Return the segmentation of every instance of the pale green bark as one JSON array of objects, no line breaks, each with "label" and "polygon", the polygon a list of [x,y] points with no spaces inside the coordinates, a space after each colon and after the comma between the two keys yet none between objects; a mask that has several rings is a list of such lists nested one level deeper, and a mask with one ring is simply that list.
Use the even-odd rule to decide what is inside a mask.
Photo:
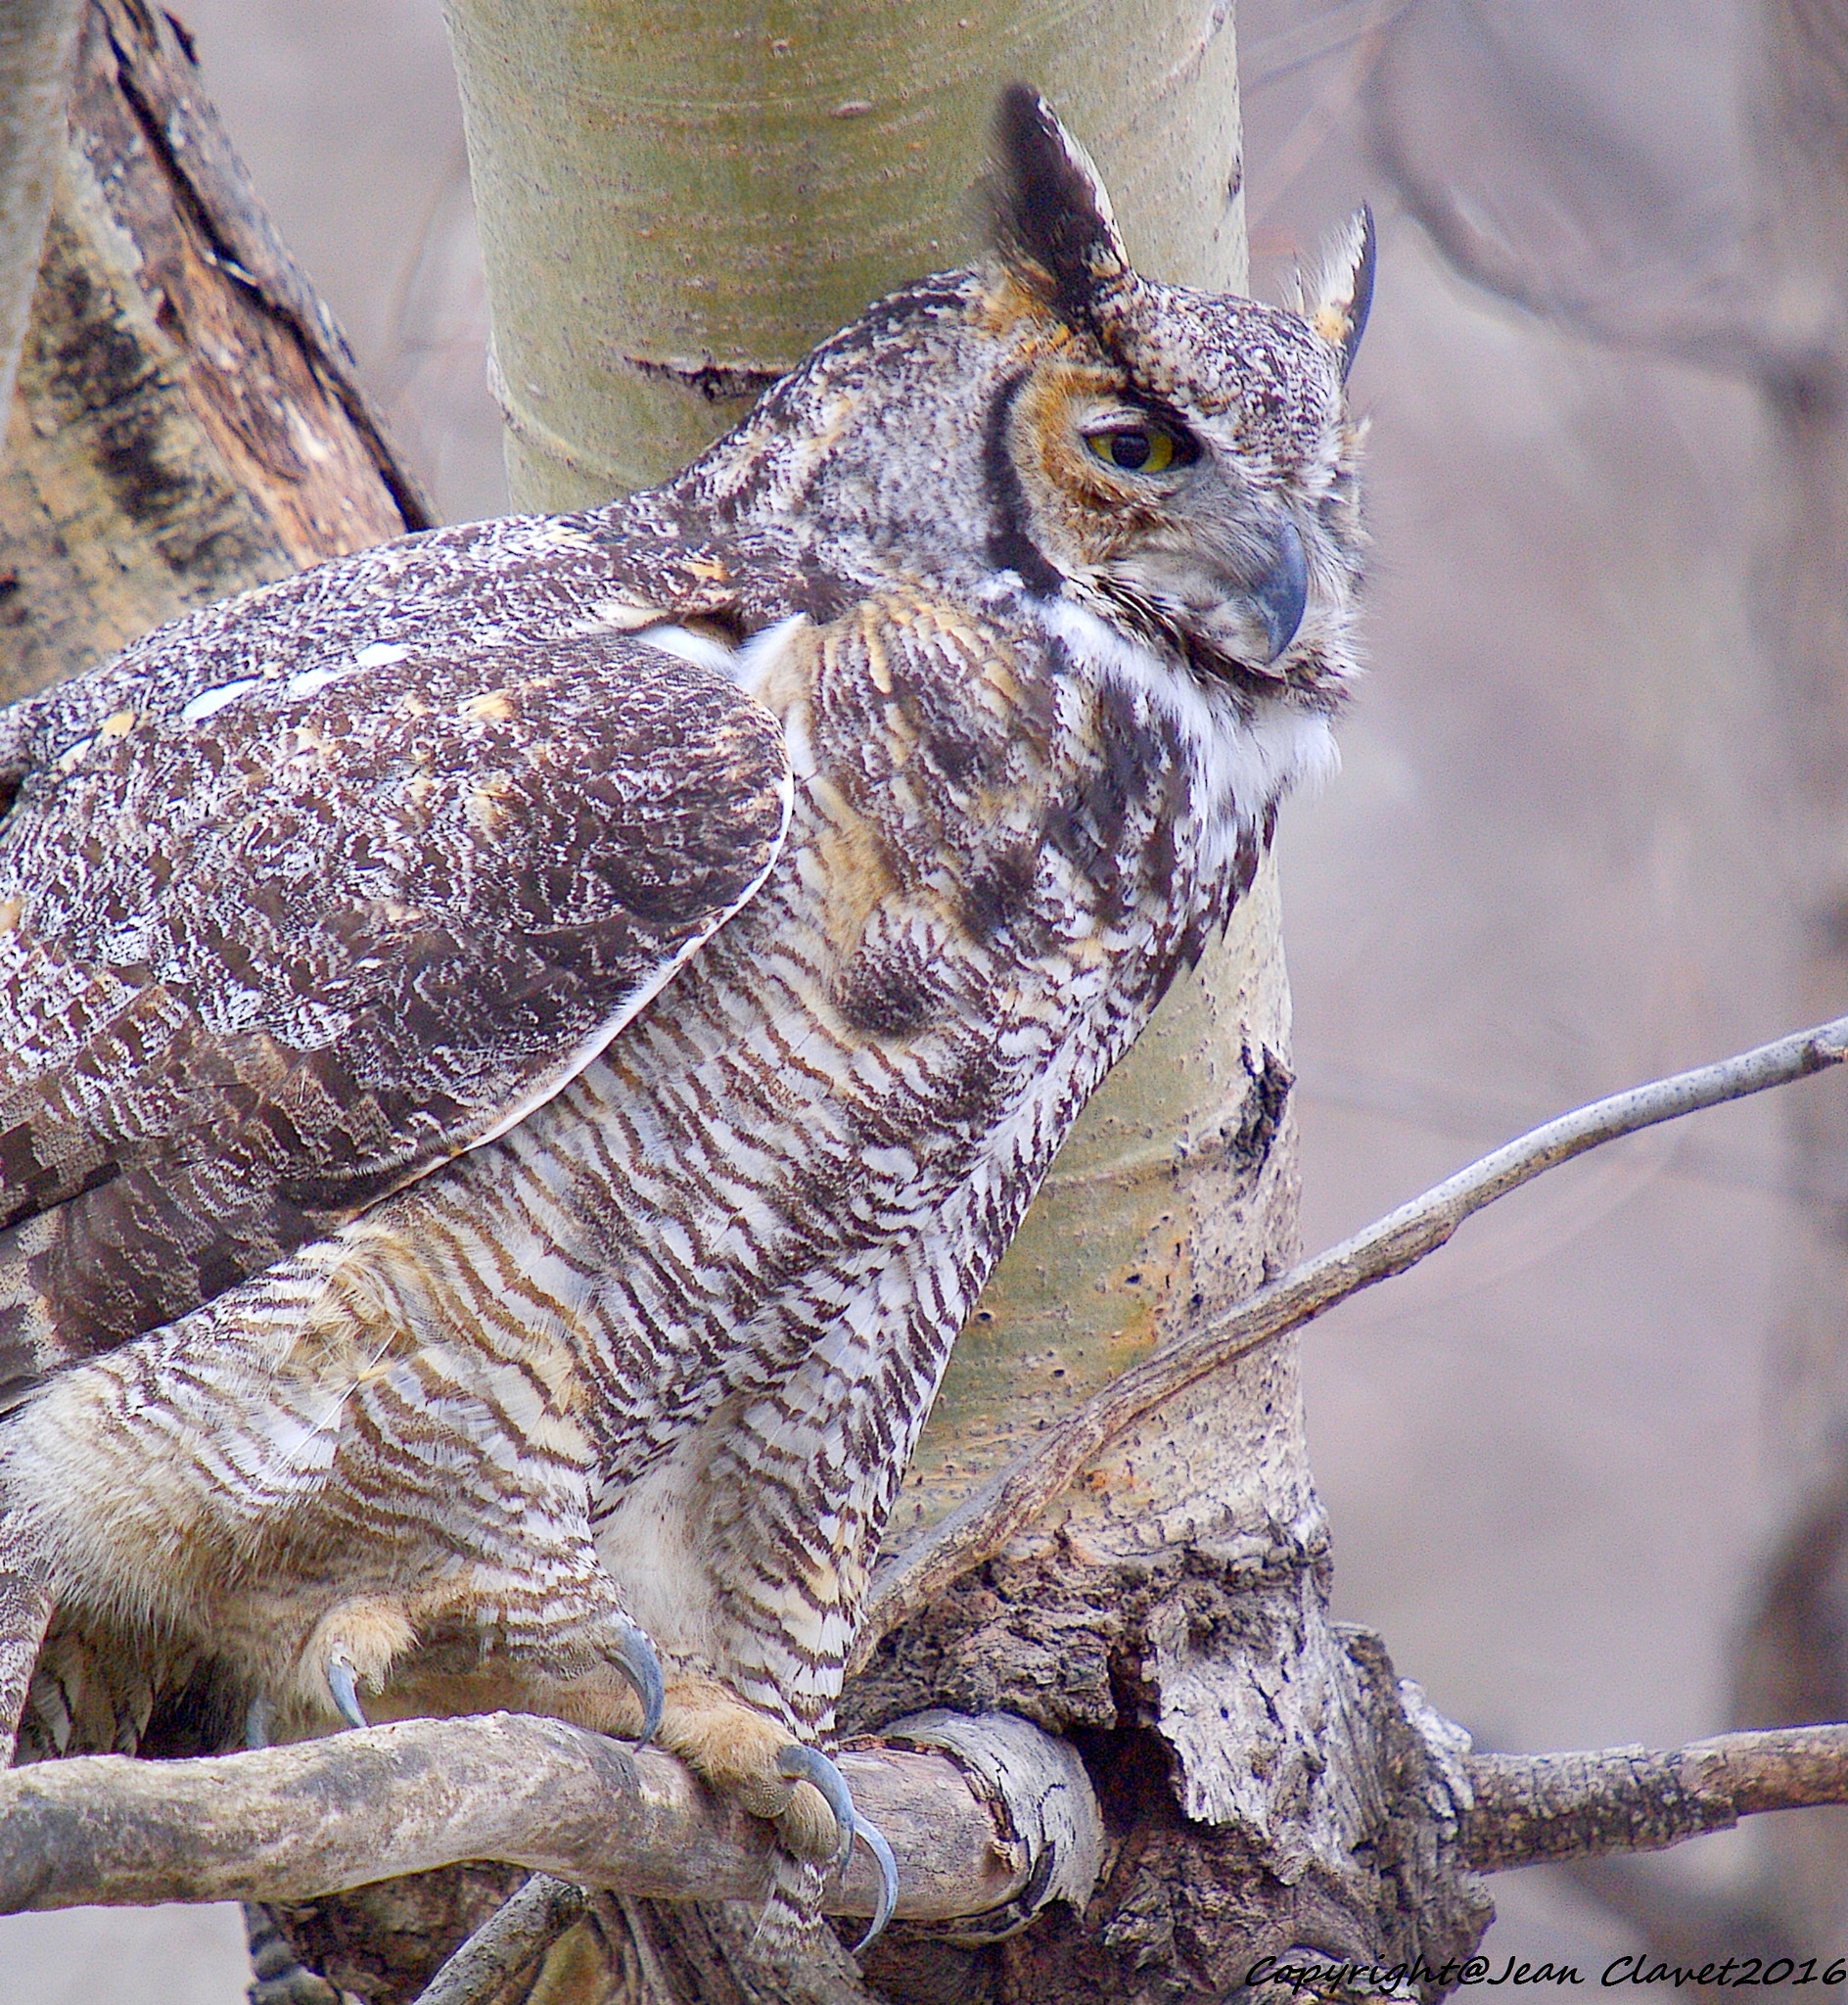
[{"label": "pale green bark", "polygon": [[687,379],[701,369],[776,376],[878,295],[928,270],[966,261],[976,250],[968,195],[983,163],[997,86],[1018,77],[1041,87],[1100,161],[1138,260],[1150,274],[1224,289],[1244,282],[1231,6],[1176,6],[1172,0],[1036,0],[1001,12],[967,0],[874,0],[862,5],[778,4],[727,10],[708,0],[449,0],[448,18],[463,96],[516,506],[578,506],[659,479],[744,411],[754,393],[712,399]]}]

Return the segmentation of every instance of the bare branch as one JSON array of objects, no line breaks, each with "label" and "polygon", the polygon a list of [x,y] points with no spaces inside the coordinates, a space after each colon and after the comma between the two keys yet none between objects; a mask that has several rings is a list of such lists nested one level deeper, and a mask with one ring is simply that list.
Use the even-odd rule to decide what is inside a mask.
[{"label": "bare branch", "polygon": [[1465,1854],[1480,1871],[1497,1871],[1611,1853],[1662,1849],[1700,1835],[1732,1827],[1739,1817],[1760,1812],[1848,1802],[1848,1725],[1832,1724],[1723,1735],[1663,1753],[1633,1748],[1545,1755],[1471,1754],[1465,1764],[1475,1798],[1464,1842]]},{"label": "bare branch", "polygon": [[[720,1801],[670,1754],[634,1749],[559,1721],[499,1713],[472,1718],[412,1720],[238,1755],[158,1762],[104,1755],[34,1764],[0,1774],[0,1911],[228,1899],[291,1902],[470,1859],[498,1859],[570,1881],[666,1900],[762,1899],[770,1888],[770,1828]],[[960,1720],[956,1753],[886,1747],[844,1751],[837,1757],[861,1812],[887,1833],[901,1861],[900,1916],[938,1921],[1036,1910],[1043,1896],[1086,1897],[1096,1858],[1070,1836],[1100,1832],[1087,1779],[1073,1749],[1018,1720]],[[874,1868],[858,1853],[844,1883],[829,1884],[827,1911],[870,1916],[878,1889]],[[928,1713],[892,1731],[939,1747],[955,1739]]]},{"label": "bare branch", "polygon": [[[561,1722],[501,1713],[475,1718],[407,1721],[288,1747],[215,1758],[154,1762],[105,1755],[35,1764],[0,1775],[0,1911],[238,1898],[288,1903],[477,1857],[531,1866],[536,1876],[442,1968],[419,2005],[458,2005],[531,1959],[583,1909],[578,1884],[667,1900],[761,1899],[769,1888],[771,1839],[767,1826],[722,1804],[669,1754],[633,1749]],[[901,1863],[901,1917],[966,1924],[956,1938],[976,1943],[1014,1930],[1053,1897],[1084,1904],[1097,1873],[1103,1831],[1086,1773],[1071,1748],[1016,1718],[929,1713],[894,1727],[908,1746],[849,1749],[837,1757],[862,1810],[890,1834]],[[1724,1735],[1664,1753],[1633,1748],[1543,1755],[1467,1754],[1462,1765],[1472,1795],[1462,1850],[1480,1871],[1667,1847],[1759,1812],[1848,1801],[1848,1724]],[[828,1912],[864,1916],[874,1906],[874,1873],[860,1862],[823,1897]]]},{"label": "bare branch", "polygon": [[443,1963],[416,2001],[416,2005],[477,2005],[477,2001],[494,1996],[498,1987],[545,1949],[584,1912],[588,1899],[581,1888],[546,1874],[535,1874]]},{"label": "bare branch", "polygon": [[880,1639],[1020,1532],[1118,1436],[1183,1389],[1378,1282],[1402,1273],[1447,1242],[1466,1218],[1539,1175],[1621,1136],[1811,1075],[1848,1058],[1848,1016],[1736,1056],[1634,1089],[1565,1114],[1490,1153],[1384,1218],[1228,1309],[1204,1317],[1197,1326],[1126,1371],[1046,1432],[1032,1450],[877,1572],[852,1667],[863,1667]]}]

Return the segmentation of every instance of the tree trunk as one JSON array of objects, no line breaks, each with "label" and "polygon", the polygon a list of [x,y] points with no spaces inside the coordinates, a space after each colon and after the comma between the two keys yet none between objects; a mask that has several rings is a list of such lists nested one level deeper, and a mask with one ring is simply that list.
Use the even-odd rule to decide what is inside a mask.
[{"label": "tree trunk", "polygon": [[82,10],[80,0],[15,0],[0,16],[0,411],[10,406],[16,367],[28,314],[51,200],[52,176],[64,134],[64,118]]},{"label": "tree trunk", "polygon": [[1230,0],[1198,10],[1148,0],[969,9],[967,0],[908,0],[906,5],[728,7],[702,0],[543,0],[513,10],[498,0],[447,0],[493,325],[493,384],[507,420],[510,488],[517,507],[575,508],[661,479],[740,417],[759,392],[884,291],[926,272],[965,262],[975,248],[966,197],[983,161],[997,87],[1018,75],[1041,87],[1098,158],[1138,258],[1151,275],[1223,288],[1243,284],[1245,265]]},{"label": "tree trunk", "polygon": [[429,524],[428,513],[357,391],[352,360],[333,319],[281,245],[199,90],[195,66],[171,21],[129,0],[92,0],[85,13],[67,141],[58,149],[43,251],[0,470],[0,703],[110,655],[175,613]]}]

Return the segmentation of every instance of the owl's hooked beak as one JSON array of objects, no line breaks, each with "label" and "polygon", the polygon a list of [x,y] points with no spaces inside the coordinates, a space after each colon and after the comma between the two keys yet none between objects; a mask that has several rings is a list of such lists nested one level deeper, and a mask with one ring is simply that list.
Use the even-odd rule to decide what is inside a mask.
[{"label": "owl's hooked beak", "polygon": [[1146,629],[1152,629],[1180,650],[1199,673],[1233,678],[1246,677],[1280,683],[1288,678],[1273,667],[1291,646],[1306,614],[1309,583],[1307,555],[1300,531],[1287,513],[1279,513],[1264,542],[1254,551],[1247,546],[1235,568],[1225,558],[1205,559],[1197,546],[1186,551],[1141,550],[1131,562],[1110,566],[1094,579],[1103,595]]},{"label": "owl's hooked beak", "polygon": [[1264,626],[1269,650],[1261,665],[1268,668],[1283,654],[1299,630],[1307,605],[1308,585],[1307,560],[1301,536],[1293,520],[1286,516],[1281,521],[1276,540],[1276,559],[1247,597]]},{"label": "owl's hooked beak", "polygon": [[1243,580],[1215,579],[1218,589],[1204,608],[1197,593],[1188,593],[1190,603],[1178,622],[1190,643],[1188,653],[1198,667],[1256,676],[1270,682],[1287,679],[1272,668],[1288,649],[1303,623],[1308,599],[1308,561],[1301,534],[1289,514],[1278,514],[1255,580],[1246,565]]}]

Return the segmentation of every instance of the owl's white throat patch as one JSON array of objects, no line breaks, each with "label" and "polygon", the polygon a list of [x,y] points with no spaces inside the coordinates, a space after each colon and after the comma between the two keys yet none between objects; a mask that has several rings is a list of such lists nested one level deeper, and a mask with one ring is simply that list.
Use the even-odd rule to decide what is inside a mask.
[{"label": "owl's white throat patch", "polygon": [[1082,666],[1118,680],[1145,699],[1151,711],[1168,719],[1194,750],[1206,808],[1229,809],[1239,827],[1259,827],[1273,805],[1295,787],[1323,785],[1339,771],[1339,752],[1329,720],[1283,694],[1241,705],[1228,693],[1211,689],[1090,610],[1062,597],[1037,602],[1043,626]]},{"label": "owl's white throat patch", "polygon": [[808,622],[806,614],[794,614],[751,635],[740,647],[733,647],[713,633],[672,623],[663,623],[641,629],[634,638],[676,658],[722,674],[753,693],[760,678],[780,656],[792,635]]}]

